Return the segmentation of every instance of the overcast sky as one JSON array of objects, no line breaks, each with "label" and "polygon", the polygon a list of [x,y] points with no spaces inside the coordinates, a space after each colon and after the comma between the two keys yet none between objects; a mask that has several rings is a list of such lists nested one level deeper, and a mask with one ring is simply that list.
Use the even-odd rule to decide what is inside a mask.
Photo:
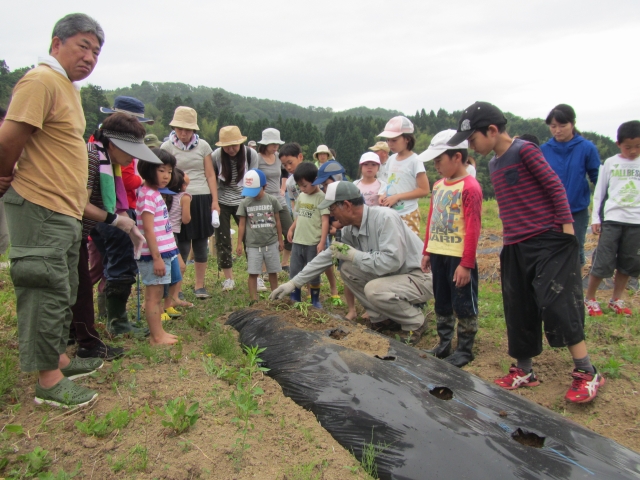
[{"label": "overcast sky", "polygon": [[37,56],[47,52],[54,23],[65,14],[80,10],[99,20],[107,37],[97,67],[87,81],[110,89],[144,81],[177,82],[221,88],[240,95],[291,102],[303,106],[322,106],[340,110],[359,106],[393,108],[412,115],[418,108],[460,110],[477,100],[485,100],[522,117],[544,117],[555,104],[568,103],[577,110],[577,127],[614,137],[621,122],[640,118],[640,65],[637,52],[640,27],[640,2],[636,0],[583,1],[405,0],[346,0],[294,1],[290,0],[172,1],[141,2],[114,0],[106,2],[58,0],[54,2],[24,0],[11,7],[0,23],[0,58],[4,58],[11,69],[36,63]]}]

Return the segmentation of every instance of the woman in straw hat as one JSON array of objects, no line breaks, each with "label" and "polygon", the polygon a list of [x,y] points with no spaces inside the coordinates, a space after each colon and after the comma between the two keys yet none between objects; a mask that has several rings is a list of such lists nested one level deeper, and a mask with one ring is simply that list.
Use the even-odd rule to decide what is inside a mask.
[{"label": "woman in straw hat", "polygon": [[[284,240],[284,251],[282,261],[283,267],[288,265],[291,252],[292,245],[287,239],[287,233],[293,222],[285,197],[286,183],[286,179],[282,179],[282,165],[277,151],[280,145],[286,143],[280,139],[280,132],[274,128],[267,128],[262,133],[262,139],[258,142],[258,167],[265,175],[267,179],[267,185],[266,192],[271,195],[277,198],[282,208],[280,212],[280,218]],[[267,291],[260,277],[258,280],[258,290]]]},{"label": "woman in straw hat", "polygon": [[198,136],[197,114],[194,109],[180,105],[175,111],[170,125],[173,129],[167,141],[160,148],[167,151],[177,158],[177,167],[184,171],[191,180],[186,192],[192,195],[191,208],[191,222],[183,225],[178,236],[178,246],[182,258],[186,262],[193,247],[195,262],[195,285],[194,292],[196,297],[204,299],[209,297],[204,283],[208,252],[208,239],[215,233],[211,221],[211,214],[214,210],[220,212],[217,189],[216,178],[211,161],[212,149],[209,144]]},{"label": "woman in straw hat", "polygon": [[325,145],[318,145],[315,153],[314,151],[313,157],[315,161],[315,165],[319,168],[323,164],[330,160],[334,159],[334,156],[329,148]]},{"label": "woman in straw hat", "polygon": [[230,231],[231,216],[239,225],[239,218],[236,213],[241,200],[244,174],[249,170],[258,168],[258,152],[242,144],[248,139],[240,133],[240,129],[236,126],[225,126],[220,129],[219,140],[215,145],[220,148],[216,149],[212,155],[213,167],[218,180],[218,188],[220,216],[220,226],[216,230],[216,242],[218,261],[218,265],[223,271],[225,278],[222,288],[223,291],[232,290],[235,286],[232,269],[232,245]]}]

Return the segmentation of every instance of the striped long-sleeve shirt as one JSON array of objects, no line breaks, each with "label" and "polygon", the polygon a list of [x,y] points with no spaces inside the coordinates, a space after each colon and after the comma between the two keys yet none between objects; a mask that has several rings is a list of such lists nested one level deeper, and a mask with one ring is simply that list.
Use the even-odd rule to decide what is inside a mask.
[{"label": "striped long-sleeve shirt", "polygon": [[531,143],[516,139],[502,156],[492,158],[488,164],[503,226],[503,241],[505,245],[517,243],[549,230],[562,232],[562,224],[574,223],[564,187],[556,173],[552,170],[538,147]]}]

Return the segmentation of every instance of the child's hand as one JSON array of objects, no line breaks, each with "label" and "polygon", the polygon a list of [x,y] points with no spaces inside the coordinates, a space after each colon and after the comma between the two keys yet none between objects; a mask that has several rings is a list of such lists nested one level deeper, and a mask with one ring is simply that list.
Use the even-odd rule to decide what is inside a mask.
[{"label": "child's hand", "polygon": [[430,259],[430,255],[424,255],[421,262],[421,270],[425,273],[429,273],[431,272]]},{"label": "child's hand", "polygon": [[457,288],[465,287],[470,281],[470,269],[459,265],[454,272],[453,281]]},{"label": "child's hand", "polygon": [[242,244],[237,245],[236,254],[238,256],[242,256],[243,252],[243,248]]},{"label": "child's hand", "polygon": [[288,232],[287,235],[287,239],[289,243],[293,243],[294,230],[293,227],[291,227]]},{"label": "child's hand", "polygon": [[383,206],[391,207],[393,206],[400,200],[397,195],[393,195],[391,196],[383,198],[385,199],[380,198],[380,205]]},{"label": "child's hand", "polygon": [[216,201],[212,201],[211,210],[211,211],[215,211],[214,210],[218,212],[219,215],[220,213],[220,207],[218,202]]},{"label": "child's hand", "polygon": [[279,241],[279,250],[281,253],[284,249],[284,242],[282,238],[280,238]]},{"label": "child's hand", "polygon": [[331,224],[331,226],[337,230],[341,229],[343,226],[338,220],[334,220]]},{"label": "child's hand", "polygon": [[563,224],[562,227],[563,233],[569,234],[571,235],[575,235],[574,226],[573,228],[573,223],[569,223],[567,224]]},{"label": "child's hand", "polygon": [[333,226],[331,226],[329,232],[330,235],[335,235],[337,231],[337,229]]},{"label": "child's hand", "polygon": [[157,258],[153,260],[154,272],[155,275],[160,277],[164,277],[166,274],[166,269],[164,260],[161,258]]},{"label": "child's hand", "polygon": [[317,245],[317,254],[319,254],[324,250],[326,246],[326,242],[322,242]]},{"label": "child's hand", "polygon": [[593,234],[599,235],[601,232],[601,224],[597,223],[598,224],[592,224],[591,226]]}]

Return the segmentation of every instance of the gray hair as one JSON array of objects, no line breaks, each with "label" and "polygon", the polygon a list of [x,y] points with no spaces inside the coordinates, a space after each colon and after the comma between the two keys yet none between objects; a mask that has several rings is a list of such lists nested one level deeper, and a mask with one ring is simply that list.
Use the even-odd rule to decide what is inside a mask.
[{"label": "gray hair", "polygon": [[100,47],[102,47],[104,43],[104,31],[97,21],[85,14],[79,13],[74,13],[65,16],[55,24],[52,34],[52,38],[57,37],[64,43],[68,39],[80,33],[88,33],[93,34],[97,37]]}]

